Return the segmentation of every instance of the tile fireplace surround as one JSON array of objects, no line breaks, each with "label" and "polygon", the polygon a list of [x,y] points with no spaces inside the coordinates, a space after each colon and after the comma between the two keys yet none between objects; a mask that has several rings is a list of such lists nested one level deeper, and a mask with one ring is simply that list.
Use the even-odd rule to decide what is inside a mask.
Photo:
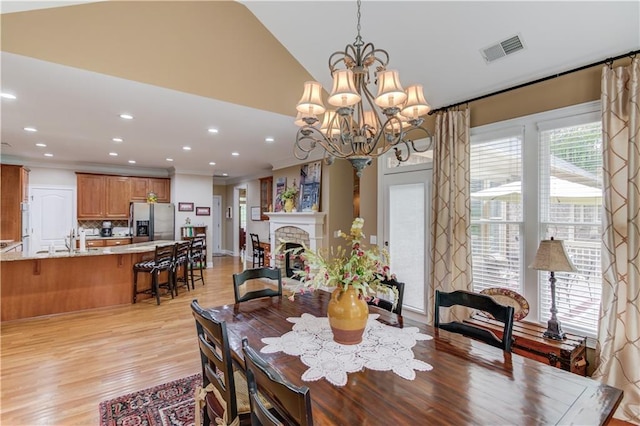
[{"label": "tile fireplace surround", "polygon": [[[265,213],[269,216],[270,226],[271,253],[275,253],[280,243],[276,238],[276,231],[281,228],[288,227],[292,227],[300,229],[308,234],[308,248],[315,251],[319,248],[323,246],[324,232],[324,225],[326,213],[316,212],[301,212],[279,213]],[[276,266],[274,257],[270,261],[271,266]],[[289,241],[299,243],[302,241]]]}]

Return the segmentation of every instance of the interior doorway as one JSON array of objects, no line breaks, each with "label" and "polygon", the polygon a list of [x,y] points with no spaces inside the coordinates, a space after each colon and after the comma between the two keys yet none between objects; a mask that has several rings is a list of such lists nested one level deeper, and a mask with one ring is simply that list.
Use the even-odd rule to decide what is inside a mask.
[{"label": "interior doorway", "polygon": [[242,223],[246,231],[246,216],[247,194],[247,184],[243,184],[234,187],[233,202],[230,213],[233,225],[233,249],[232,251],[234,256],[240,256],[245,253],[241,253],[241,245],[240,247],[241,233],[240,231]]},{"label": "interior doorway", "polygon": [[219,195],[213,195],[212,212],[212,254],[222,254],[221,241],[222,228],[221,225],[222,208],[221,207],[222,201],[222,197]]}]

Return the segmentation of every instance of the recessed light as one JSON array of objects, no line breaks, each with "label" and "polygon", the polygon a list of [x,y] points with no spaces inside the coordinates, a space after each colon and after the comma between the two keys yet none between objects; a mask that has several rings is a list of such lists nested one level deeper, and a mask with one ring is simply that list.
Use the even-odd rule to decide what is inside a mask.
[{"label": "recessed light", "polygon": [[137,163],[136,162],[135,160],[128,160],[128,163],[133,164]]},{"label": "recessed light", "polygon": [[170,162],[174,161],[173,158],[166,158],[166,161]]},{"label": "recessed light", "polygon": [[214,162],[209,162],[209,165],[213,166],[217,164]]},{"label": "recessed light", "polygon": [[44,143],[36,143],[35,145],[38,147],[45,147],[48,146]]},{"label": "recessed light", "polygon": [[53,157],[53,154],[51,153],[45,153],[44,156],[49,157]]},{"label": "recessed light", "polygon": [[208,131],[210,133],[216,134],[218,133],[218,129],[214,128],[209,128]]},{"label": "recessed light", "polygon": [[118,153],[114,152],[110,152],[109,155],[112,156],[118,156]]},{"label": "recessed light", "polygon": [[228,176],[228,173],[223,173],[222,176]]},{"label": "recessed light", "polygon": [[16,96],[12,94],[2,92],[4,93],[0,93],[0,97],[2,98],[9,99],[16,99]]},{"label": "recessed light", "polygon": [[182,149],[186,151],[190,151],[191,149],[191,147],[187,146],[183,146],[183,147]]},{"label": "recessed light", "polygon": [[275,141],[276,140],[272,137],[267,137],[266,139],[265,137],[265,142],[271,143]]},{"label": "recessed light", "polygon": [[132,120],[134,117],[132,115],[128,114],[124,113],[126,114],[120,114],[119,117],[123,119],[130,120]]},{"label": "recessed light", "polygon": [[112,137],[112,141],[118,143],[124,142],[123,141],[123,139],[118,137],[114,137],[113,139]]},{"label": "recessed light", "polygon": [[33,127],[24,127],[24,130],[28,132],[37,132],[37,129]]},{"label": "recessed light", "polygon": [[238,156],[241,155],[237,152],[232,152],[232,156]]}]

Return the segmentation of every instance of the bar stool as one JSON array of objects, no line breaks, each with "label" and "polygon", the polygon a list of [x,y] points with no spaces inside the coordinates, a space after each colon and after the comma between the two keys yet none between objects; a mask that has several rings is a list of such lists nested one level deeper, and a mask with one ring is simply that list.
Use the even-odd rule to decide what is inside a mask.
[{"label": "bar stool", "polygon": [[[182,242],[176,243],[176,248],[175,257],[172,268],[172,276],[176,297],[178,294],[178,286],[185,286],[190,291],[188,276],[189,257],[190,251],[191,241],[184,241]],[[182,276],[178,276],[178,272],[181,268]]]},{"label": "bar stool", "polygon": [[[204,286],[205,282],[202,270],[206,268],[206,242],[205,237],[196,237],[191,240],[189,259],[189,265],[192,289],[195,289],[195,281],[200,280]],[[200,277],[194,277],[194,270],[200,270]]]},{"label": "bar stool", "polygon": [[[174,287],[172,269],[175,256],[176,244],[164,246],[156,246],[154,260],[148,260],[136,263],[133,267],[134,276],[133,297],[133,303],[136,303],[138,294],[148,294],[155,295],[157,300],[157,304],[160,305],[160,288],[167,289],[173,299],[174,295]],[[138,290],[137,284],[139,272],[147,273],[151,274],[152,281],[150,289]],[[167,282],[159,282],[159,274],[165,271],[167,272]]]}]

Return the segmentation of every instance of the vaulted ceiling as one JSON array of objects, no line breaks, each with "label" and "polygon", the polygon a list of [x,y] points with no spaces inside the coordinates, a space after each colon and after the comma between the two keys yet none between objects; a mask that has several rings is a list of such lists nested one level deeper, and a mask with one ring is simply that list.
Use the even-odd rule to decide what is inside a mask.
[{"label": "vaulted ceiling", "polygon": [[[45,166],[64,166],[79,169],[106,168],[161,173],[172,168],[179,172],[236,177],[265,174],[272,169],[296,163],[293,152],[295,106],[305,80],[316,79],[329,89],[328,55],[354,41],[356,33],[355,1],[166,1],[105,1],[21,11],[25,3],[2,2],[1,92],[14,94],[17,99],[2,99],[2,161]],[[638,49],[640,45],[640,7],[638,2],[598,2],[364,1],[362,7],[362,39],[390,52],[390,66],[399,70],[403,85],[422,83],[431,106],[439,107]],[[525,49],[487,64],[479,51],[515,35],[521,38]],[[126,121],[117,116],[121,113],[131,113],[135,119]],[[23,131],[31,125],[37,132]]]}]

